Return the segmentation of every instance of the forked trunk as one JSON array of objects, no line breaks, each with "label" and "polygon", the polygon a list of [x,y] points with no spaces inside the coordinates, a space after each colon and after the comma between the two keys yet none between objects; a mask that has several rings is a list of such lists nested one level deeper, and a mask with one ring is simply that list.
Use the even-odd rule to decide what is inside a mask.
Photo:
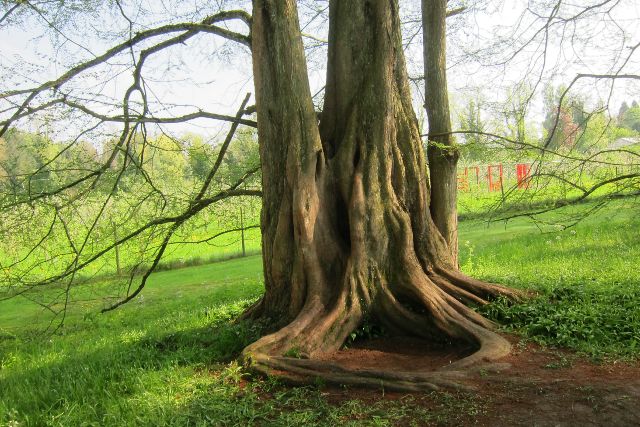
[{"label": "forked trunk", "polygon": [[328,73],[324,108],[320,125],[312,106],[295,0],[254,0],[252,33],[255,83],[263,182],[262,238],[266,293],[247,315],[267,319],[279,329],[247,347],[242,356],[262,373],[274,370],[298,380],[319,376],[339,383],[380,384],[403,389],[428,388],[443,380],[440,374],[371,372],[354,372],[309,359],[338,350],[350,333],[366,319],[381,323],[392,333],[421,336],[430,339],[450,337],[478,344],[479,351],[448,368],[467,366],[484,358],[495,359],[509,352],[509,343],[488,329],[493,325],[463,303],[484,303],[487,297],[498,295],[517,296],[512,290],[470,279],[458,272],[446,242],[432,220],[429,208],[430,189],[415,115],[412,107],[401,43],[397,2],[337,0],[331,1]]}]

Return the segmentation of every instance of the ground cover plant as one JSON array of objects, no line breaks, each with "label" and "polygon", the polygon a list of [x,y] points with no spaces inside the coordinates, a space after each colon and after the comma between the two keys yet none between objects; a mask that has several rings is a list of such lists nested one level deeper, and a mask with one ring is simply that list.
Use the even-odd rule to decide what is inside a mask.
[{"label": "ground cover plant", "polygon": [[497,223],[485,230],[491,236],[490,240],[479,236],[482,231],[471,222],[463,223],[463,232],[467,237],[462,246],[464,262],[462,268],[468,273],[489,281],[494,280],[536,292],[539,296],[515,305],[500,300],[482,309],[485,314],[509,328],[532,338],[538,342],[572,348],[598,358],[606,356],[623,357],[637,357],[640,337],[640,282],[637,277],[637,266],[640,259],[640,238],[637,233],[640,226],[637,199],[631,198],[606,205],[594,215],[586,217],[574,226],[563,228],[568,224],[573,224],[583,211],[597,208],[597,204],[567,208],[542,217],[539,233],[531,233],[524,220],[512,221],[508,227]]},{"label": "ground cover plant", "polygon": [[[102,303],[96,295],[70,311],[64,328],[51,335],[42,334],[50,319],[40,307],[22,298],[0,302],[0,424],[15,425],[253,425],[388,425],[459,424],[487,415],[487,403],[468,393],[437,392],[400,398],[380,389],[366,396],[351,389],[329,391],[320,383],[313,387],[287,388],[268,378],[246,382],[245,373],[234,360],[245,345],[260,336],[261,324],[232,321],[263,292],[261,257],[255,256],[206,265],[156,273],[140,298],[116,311],[96,316]],[[629,199],[614,202],[570,228],[561,230],[556,223],[578,212],[572,207],[544,217],[545,225],[520,219],[504,224],[469,221],[461,222],[461,267],[468,274],[538,292],[540,297],[511,307],[497,301],[484,309],[486,314],[527,337],[552,346],[563,346],[607,360],[634,359],[640,354],[638,347],[640,284],[633,274],[640,259],[640,240],[634,231],[639,227],[637,200]],[[550,368],[571,365],[577,356],[563,353],[544,363]]]}]

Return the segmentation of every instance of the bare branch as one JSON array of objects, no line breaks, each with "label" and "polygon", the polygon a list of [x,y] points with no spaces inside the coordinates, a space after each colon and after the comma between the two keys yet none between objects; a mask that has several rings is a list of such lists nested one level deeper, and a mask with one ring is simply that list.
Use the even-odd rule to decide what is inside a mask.
[{"label": "bare branch", "polygon": [[447,10],[446,15],[447,18],[455,16],[460,14],[464,12],[467,8],[466,6],[462,6],[454,9]]},{"label": "bare branch", "polygon": [[230,144],[239,124],[239,119],[243,116],[245,108],[250,98],[250,93],[247,93],[236,115],[236,119],[233,123],[223,143],[213,167],[206,178],[201,189],[195,199],[195,202],[200,201],[204,196],[213,178],[217,172],[221,164],[227,149]]},{"label": "bare branch", "polygon": [[0,129],[0,137],[8,130],[10,124],[19,118],[24,116],[23,112],[28,109],[31,102],[40,94],[47,90],[53,89],[55,91],[78,75],[98,65],[103,63],[128,49],[148,39],[158,36],[182,31],[182,34],[146,49],[141,53],[140,62],[136,67],[136,80],[138,80],[142,64],[146,57],[169,46],[181,43],[201,32],[212,33],[241,43],[247,46],[251,45],[249,37],[212,25],[215,23],[231,19],[239,19],[249,25],[251,19],[245,11],[228,11],[212,15],[206,18],[199,23],[187,23],[171,24],[140,32],[126,41],[113,47],[101,55],[73,67],[56,79],[48,81],[35,88],[21,89],[0,93],[0,100],[21,95],[28,95],[16,109],[14,113],[4,124]]},{"label": "bare branch", "polygon": [[0,24],[10,16],[21,4],[21,2],[16,2],[13,6],[6,11],[0,18]]},{"label": "bare branch", "polygon": [[215,234],[204,239],[188,241],[182,240],[184,241],[176,241],[170,242],[171,245],[178,244],[194,244],[207,243],[221,236],[232,233],[242,231],[253,229],[260,228],[260,225],[251,225],[251,226],[235,228],[216,233]]}]

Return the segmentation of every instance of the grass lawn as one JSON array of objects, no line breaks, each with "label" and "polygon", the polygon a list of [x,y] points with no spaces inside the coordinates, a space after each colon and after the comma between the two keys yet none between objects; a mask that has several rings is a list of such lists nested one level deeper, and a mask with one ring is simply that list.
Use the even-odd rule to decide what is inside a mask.
[{"label": "grass lawn", "polygon": [[[155,273],[141,297],[118,310],[102,315],[95,314],[103,303],[94,298],[117,283],[99,284],[97,292],[88,287],[75,291],[83,302],[72,307],[64,327],[53,335],[41,333],[52,318],[35,304],[23,299],[0,302],[0,425],[118,425],[385,425],[392,424],[411,425],[412,421],[455,424],[455,420],[483,409],[466,394],[433,393],[435,405],[428,410],[411,399],[369,402],[347,397],[337,402],[328,402],[320,387],[286,388],[271,379],[243,382],[241,369],[232,361],[241,349],[260,334],[259,325],[229,322],[262,293],[261,260],[259,255],[212,264]],[[523,219],[492,225],[479,221],[463,221],[460,226],[461,268],[476,277],[538,292],[539,297],[512,307],[500,301],[482,309],[485,313],[535,340],[552,345],[564,345],[598,358],[637,358],[640,353],[640,282],[637,267],[640,263],[640,218],[637,200],[628,199],[616,201],[575,226],[563,231],[552,224],[536,225]],[[550,223],[560,219],[556,213],[545,218]]]},{"label": "grass lawn", "polygon": [[483,308],[485,314],[512,329],[541,343],[565,346],[596,357],[637,357],[640,352],[640,280],[638,276],[640,261],[640,207],[638,199],[622,199],[609,204],[593,215],[586,218],[573,227],[563,230],[552,222],[565,221],[585,207],[567,208],[544,218],[548,223],[535,225],[524,219],[489,226],[479,221],[461,222],[460,231],[461,268],[469,275],[483,279],[537,292],[539,297],[525,303],[513,306],[500,302]]}]

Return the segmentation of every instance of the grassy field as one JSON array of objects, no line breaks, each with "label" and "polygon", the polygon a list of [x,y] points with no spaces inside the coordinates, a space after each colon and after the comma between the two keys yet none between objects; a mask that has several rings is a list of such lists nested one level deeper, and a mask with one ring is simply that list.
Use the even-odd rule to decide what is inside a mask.
[{"label": "grassy field", "polygon": [[501,301],[482,309],[488,316],[539,342],[572,348],[595,357],[637,357],[640,352],[640,280],[637,275],[640,262],[640,206],[637,199],[624,199],[613,202],[574,226],[563,230],[559,224],[569,224],[589,206],[566,208],[544,217],[545,223],[534,224],[524,219],[488,226],[479,221],[461,222],[460,234],[461,267],[467,274],[483,279],[537,292],[539,297],[513,307]]},{"label": "grassy field", "polygon": [[[260,256],[252,256],[228,261],[160,272],[151,276],[148,284],[138,299],[114,312],[98,316],[97,311],[105,305],[100,297],[108,293],[110,289],[122,286],[117,281],[79,286],[71,292],[71,297],[82,301],[69,307],[65,321],[68,326],[77,325],[91,328],[92,322],[108,322],[113,317],[121,317],[123,322],[137,318],[139,312],[147,318],[161,317],[170,307],[205,306],[208,302],[217,303],[257,297],[262,290],[262,268]],[[28,300],[22,298],[0,302],[0,334],[11,334],[38,333],[50,323],[61,319]],[[46,296],[41,297],[46,301]]]},{"label": "grassy field", "polygon": [[[516,164],[508,162],[503,164],[504,177],[500,187],[495,164],[493,171],[493,180],[499,186],[490,192],[487,175],[487,165],[477,167],[479,177],[476,176],[476,166],[470,166],[466,170],[464,165],[459,165],[460,189],[458,193],[458,213],[461,218],[482,218],[487,216],[487,212],[491,211],[494,216],[507,216],[515,211],[521,211],[568,204],[584,195],[584,191],[596,187],[589,197],[590,200],[608,197],[612,194],[625,195],[638,194],[638,182],[634,180],[615,182],[600,186],[602,182],[617,176],[640,172],[639,166],[628,158],[612,153],[609,157],[599,159],[617,163],[625,163],[625,166],[607,166],[594,164],[586,167],[580,162],[570,161],[566,159],[561,162],[555,161],[531,164],[532,160],[521,160],[535,169],[538,175],[534,175],[526,188],[518,188],[516,176]],[[468,173],[465,184],[464,169]]]},{"label": "grassy field", "polygon": [[[455,424],[457,418],[483,410],[480,404],[463,394],[433,393],[434,408],[428,410],[411,399],[396,401],[379,400],[375,403],[346,398],[338,402],[328,402],[320,387],[287,388],[270,379],[244,383],[242,370],[232,361],[241,349],[260,334],[260,325],[229,322],[262,293],[261,262],[259,255],[217,263],[156,273],[140,297],[117,311],[97,316],[96,311],[104,304],[96,296],[119,284],[101,283],[98,291],[87,288],[74,291],[85,298],[69,312],[65,327],[54,334],[41,333],[51,319],[47,312],[23,298],[0,303],[0,425],[253,425],[410,425],[412,421]],[[618,200],[565,231],[554,223],[567,220],[573,212],[568,209],[545,217],[545,223],[534,224],[524,219],[488,225],[481,221],[462,221],[460,232],[462,269],[473,276],[537,292],[539,297],[513,307],[499,301],[483,309],[486,314],[538,342],[570,347],[596,358],[637,358],[640,353],[640,281],[637,276],[640,259],[640,204],[632,199]]]},{"label": "grassy field", "polygon": [[[118,246],[117,250],[112,249],[102,253],[118,241],[144,227],[156,215],[155,211],[144,211],[132,217],[119,219],[124,223],[115,224],[107,217],[103,218],[87,237],[88,229],[83,221],[98,214],[100,205],[95,199],[76,211],[67,222],[73,244],[82,249],[77,261],[75,251],[70,249],[69,239],[62,223],[50,223],[51,212],[48,206],[32,212],[23,206],[4,214],[0,227],[5,233],[0,245],[0,299],[5,296],[5,287],[23,283],[36,283],[72,270],[76,263],[83,266],[74,277],[74,283],[97,280],[120,275],[127,275],[133,270],[140,271],[150,266],[168,230],[167,226],[152,227]],[[259,254],[261,249],[261,235],[259,227],[260,200],[252,200],[245,203],[241,222],[238,206],[221,202],[181,225],[172,236],[156,270],[166,270],[195,265],[201,265],[241,256],[244,252],[248,255]],[[83,243],[88,236],[87,244]],[[244,233],[239,230],[245,228]]]}]

